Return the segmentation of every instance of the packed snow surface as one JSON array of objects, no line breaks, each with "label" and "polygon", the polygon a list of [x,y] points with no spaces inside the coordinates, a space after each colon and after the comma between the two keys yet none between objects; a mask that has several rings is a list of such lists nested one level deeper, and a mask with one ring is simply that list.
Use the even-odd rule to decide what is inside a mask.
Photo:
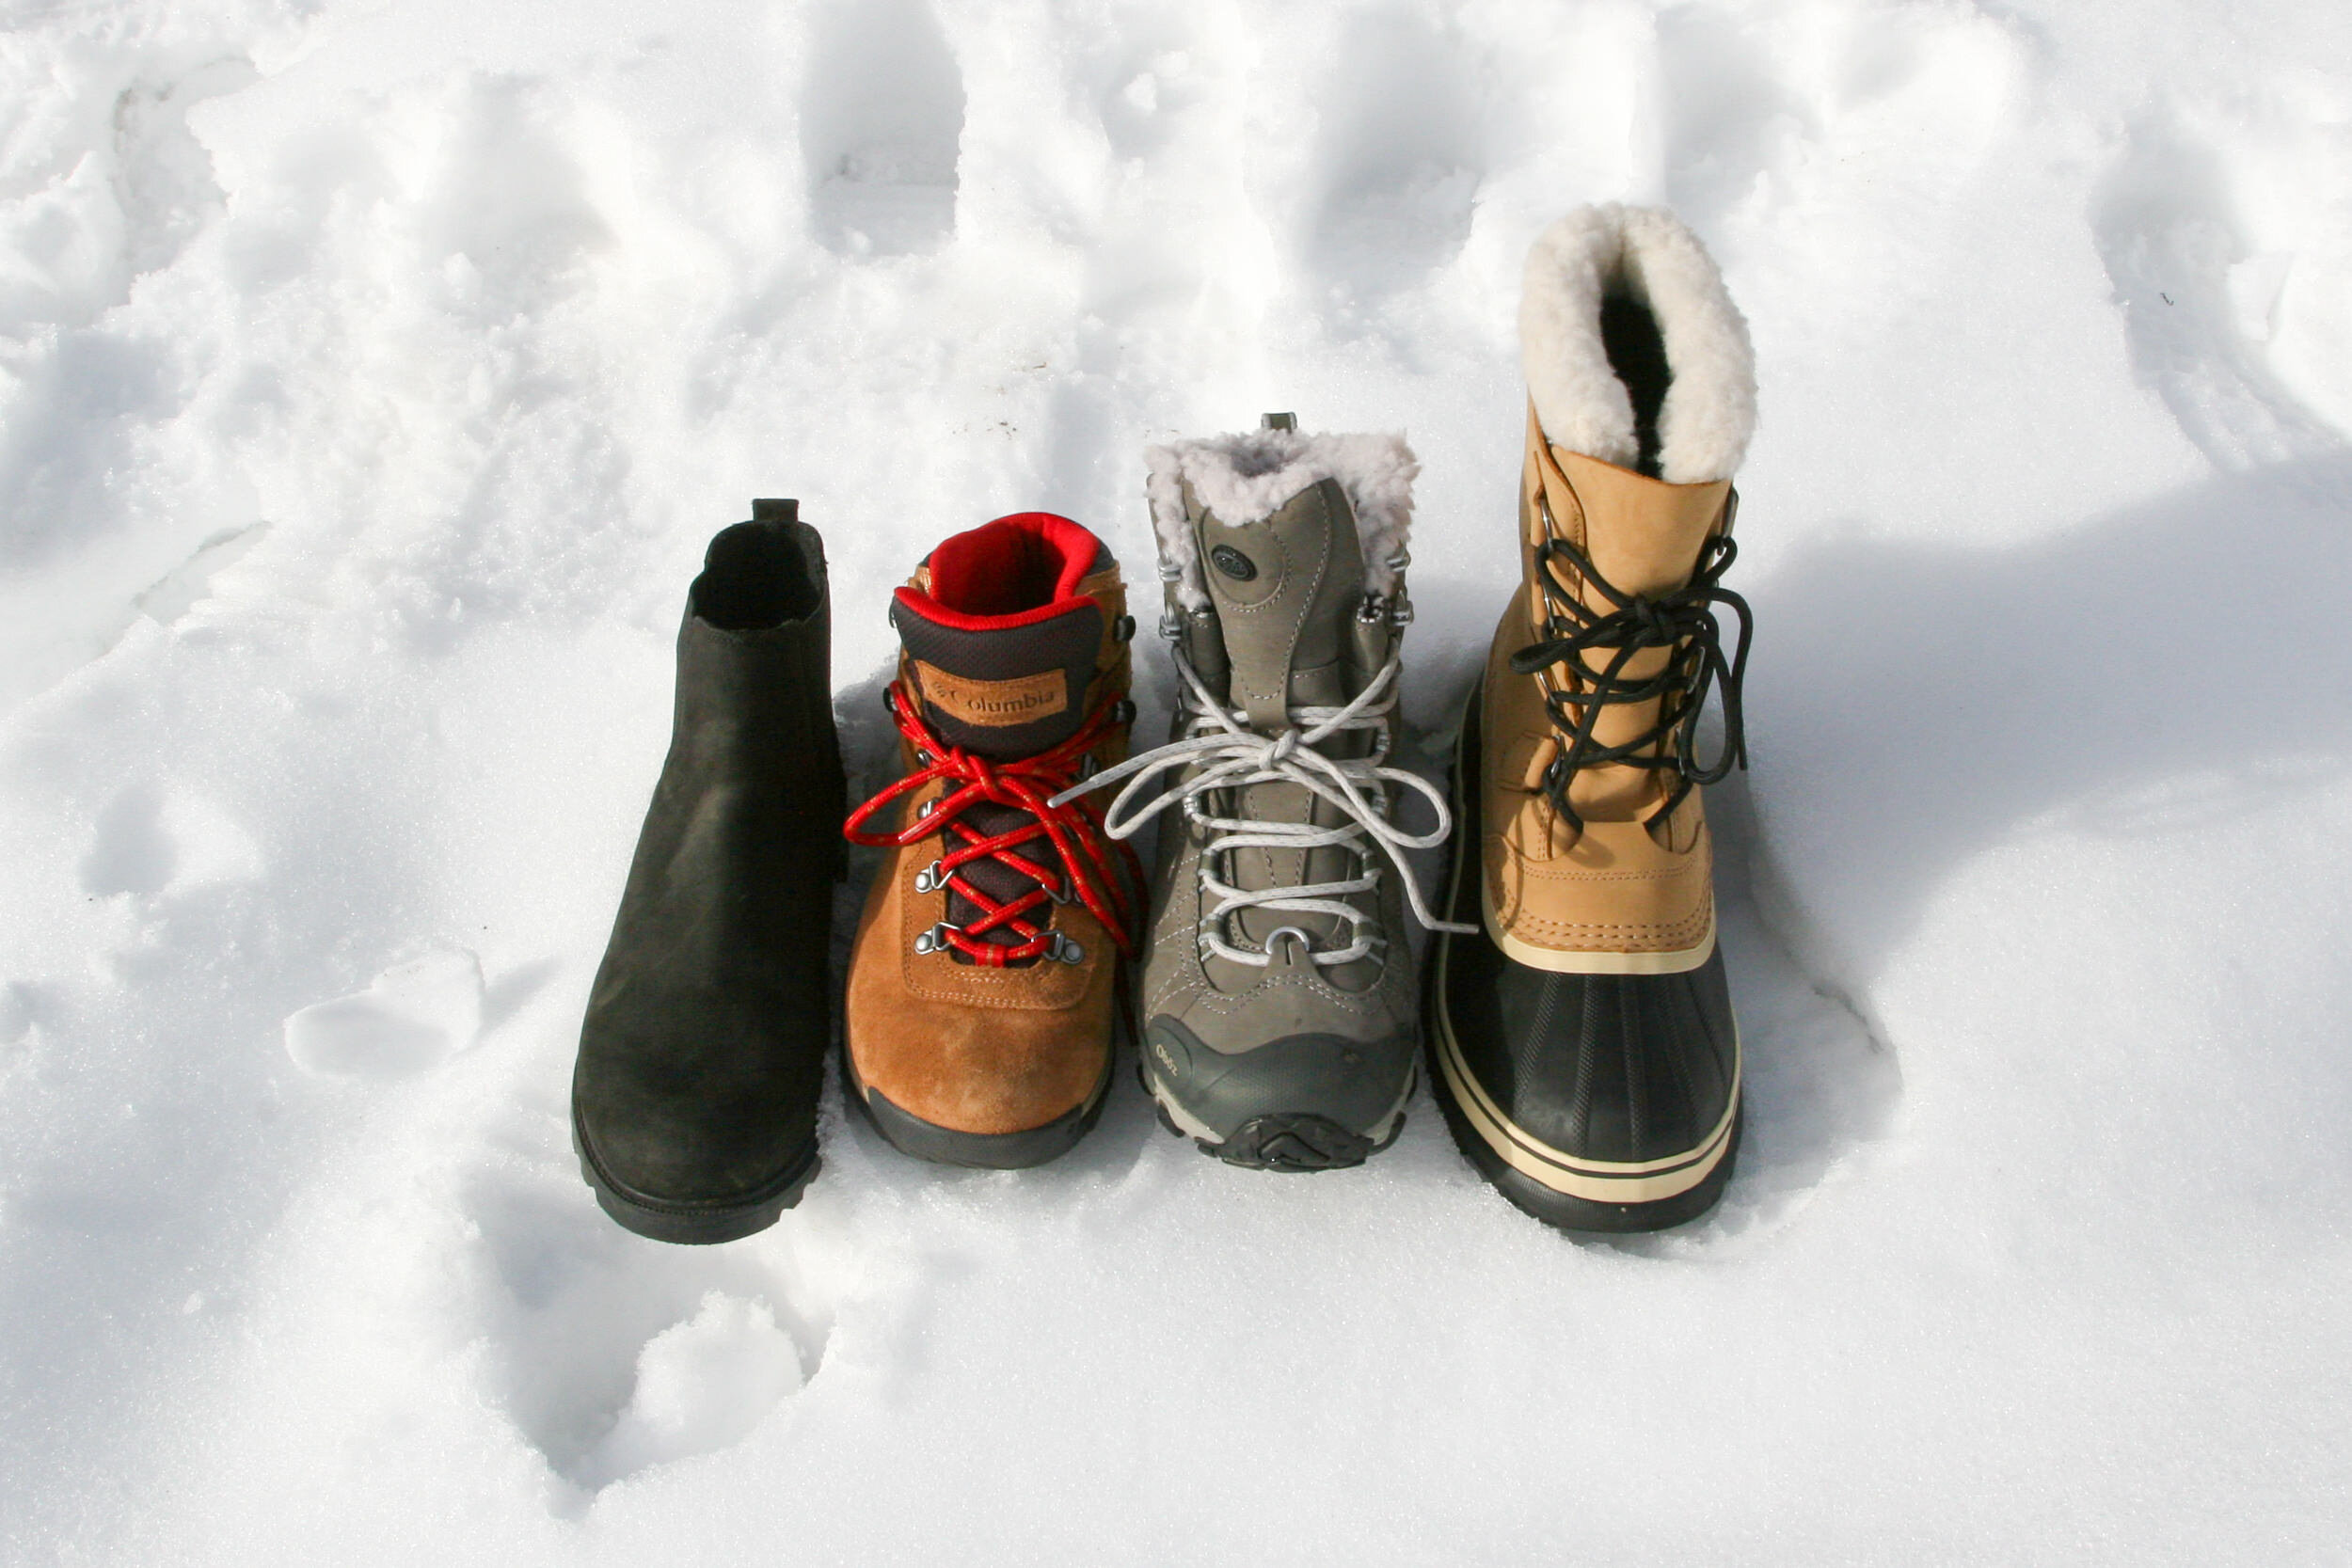
[{"label": "packed snow surface", "polygon": [[[696,1],[5,0],[0,53],[0,1531],[9,1560],[148,1563],[2324,1561],[2352,1528],[2352,13],[2340,5],[2064,0]],[[1762,393],[1735,581],[1756,603],[1751,774],[1717,791],[1729,958],[1752,1069],[1747,1147],[1722,1209],[1680,1233],[1580,1244],[1507,1208],[1454,1152],[1423,1092],[1398,1147],[1359,1171],[1295,1180],[1229,1170],[1160,1132],[1128,1079],[1074,1155],[1028,1174],[920,1167],[829,1107],[821,1178],[773,1230],[711,1250],[659,1246],[605,1221],[575,1170],[565,1116],[575,1031],[666,736],[671,636],[703,543],[761,495],[797,495],[832,553],[838,698],[860,788],[879,782],[886,593],[936,538],[1017,508],[1077,516],[1151,581],[1143,448],[1295,408],[1308,431],[1405,431],[1422,459],[1407,706],[1434,757],[1507,584],[1523,401],[1513,332],[1527,243],[1572,203],[1667,202],[1709,242],[1754,328]],[[1146,642],[1147,726],[1166,711],[1167,666]]]}]

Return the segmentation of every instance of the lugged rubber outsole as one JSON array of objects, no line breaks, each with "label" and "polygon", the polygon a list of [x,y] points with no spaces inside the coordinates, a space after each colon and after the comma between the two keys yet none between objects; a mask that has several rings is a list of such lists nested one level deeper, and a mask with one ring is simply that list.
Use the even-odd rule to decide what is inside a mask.
[{"label": "lugged rubber outsole", "polygon": [[859,1106],[882,1138],[904,1154],[932,1163],[968,1168],[1003,1170],[1031,1168],[1050,1162],[1073,1148],[1099,1119],[1106,1101],[1116,1046],[1107,1053],[1101,1078],[1088,1101],[1041,1127],[1006,1133],[980,1133],[940,1126],[910,1114],[860,1079],[845,1045],[843,1053],[844,1085],[850,1101]]},{"label": "lugged rubber outsole", "polygon": [[1202,1147],[1224,1163],[1247,1168],[1284,1172],[1311,1172],[1347,1168],[1362,1164],[1380,1146],[1320,1116],[1274,1114],[1252,1118],[1221,1145]]},{"label": "lugged rubber outsole", "polygon": [[605,1174],[592,1156],[575,1116],[571,1137],[581,1173],[606,1215],[632,1233],[667,1243],[695,1245],[723,1243],[753,1235],[774,1225],[784,1211],[796,1205],[821,1167],[818,1142],[813,1135],[801,1154],[767,1189],[748,1198],[727,1203],[678,1203],[631,1193]]},{"label": "lugged rubber outsole", "polygon": [[[1170,1102],[1141,1060],[1137,1060],[1136,1078],[1152,1101],[1159,1124],[1172,1135],[1189,1138],[1202,1153],[1238,1167],[1285,1173],[1306,1173],[1353,1167],[1391,1146],[1400,1134],[1406,1117],[1401,1109],[1396,1112],[1386,1134],[1377,1140],[1352,1132],[1327,1117],[1311,1114],[1267,1114],[1248,1120],[1230,1137],[1220,1142],[1191,1133],[1179,1124]],[[1405,1098],[1409,1099],[1412,1085],[1408,1080]]]}]

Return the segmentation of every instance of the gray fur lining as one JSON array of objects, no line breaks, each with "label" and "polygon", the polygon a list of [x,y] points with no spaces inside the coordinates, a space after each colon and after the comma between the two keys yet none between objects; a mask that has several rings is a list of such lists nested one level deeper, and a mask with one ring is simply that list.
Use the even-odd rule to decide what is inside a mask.
[{"label": "gray fur lining", "polygon": [[1180,441],[1147,449],[1147,492],[1163,565],[1175,567],[1178,598],[1188,610],[1203,609],[1210,603],[1181,490],[1188,483],[1198,501],[1223,523],[1238,527],[1262,521],[1307,487],[1327,478],[1339,482],[1352,504],[1366,565],[1366,591],[1387,596],[1396,590],[1399,572],[1391,562],[1403,553],[1408,542],[1417,461],[1401,435],[1308,435],[1281,430],[1262,430]]}]

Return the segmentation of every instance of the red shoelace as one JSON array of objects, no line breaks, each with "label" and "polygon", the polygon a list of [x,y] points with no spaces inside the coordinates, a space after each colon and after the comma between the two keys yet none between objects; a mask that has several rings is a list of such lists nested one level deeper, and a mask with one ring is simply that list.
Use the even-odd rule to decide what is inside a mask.
[{"label": "red shoelace", "polygon": [[[901,682],[891,684],[886,703],[898,730],[914,750],[918,767],[850,813],[843,835],[852,843],[872,847],[908,847],[939,833],[955,841],[930,870],[931,887],[946,886],[983,912],[961,927],[941,923],[933,936],[977,963],[995,967],[1060,951],[1062,940],[1049,923],[1029,918],[1040,907],[1073,896],[1095,917],[1123,955],[1134,951],[1129,889],[1142,886],[1141,865],[1129,845],[1106,837],[1097,809],[1083,797],[1055,807],[1050,799],[1075,782],[1088,752],[1132,712],[1116,695],[1104,700],[1072,736],[1033,756],[995,763],[943,742],[922,718]],[[865,831],[865,823],[891,803],[941,779],[954,785],[929,810],[898,832]],[[1036,885],[1017,897],[1000,903],[959,873],[981,859],[992,859],[1029,879]],[[960,820],[969,806],[984,801],[1018,809],[1032,820],[1001,833],[986,834]],[[1065,879],[1020,852],[1021,847],[1041,838],[1051,843],[1066,870],[1069,895],[1059,893]],[[1019,940],[1006,944],[978,939],[1000,927]],[[1123,882],[1108,852],[1114,846],[1129,877]]]}]

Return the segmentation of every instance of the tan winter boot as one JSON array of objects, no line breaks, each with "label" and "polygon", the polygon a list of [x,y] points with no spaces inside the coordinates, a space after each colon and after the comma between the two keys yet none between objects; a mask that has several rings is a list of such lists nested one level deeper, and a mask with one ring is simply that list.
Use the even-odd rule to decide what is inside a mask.
[{"label": "tan winter boot", "polygon": [[1092,796],[1052,803],[1056,794],[1123,756],[1134,709],[1128,699],[1130,620],[1117,562],[1090,532],[1066,517],[1016,514],[944,541],[897,596],[892,614],[904,644],[898,677],[886,695],[902,737],[903,776],[850,816],[847,837],[892,851],[871,884],[846,982],[846,1085],[889,1141],[911,1155],[950,1164],[1003,1169],[1038,1164],[1069,1149],[1097,1118],[1109,1080],[1116,1017],[1125,1005],[1122,964],[1139,921],[1140,875],[1129,850],[1104,837]]},{"label": "tan winter boot", "polygon": [[[1718,583],[1733,558],[1731,482],[1754,424],[1753,359],[1744,324],[1699,241],[1668,212],[1611,206],[1582,209],[1555,223],[1531,249],[1520,323],[1532,405],[1518,523],[1523,579],[1499,624],[1480,689],[1466,710],[1455,770],[1456,853],[1450,913],[1483,934],[1439,937],[1430,966],[1429,1033],[1438,1100],[1463,1149],[1514,1203],[1549,1223],[1577,1229],[1642,1231],[1704,1213],[1728,1180],[1740,1132],[1740,1045],[1715,936],[1711,848],[1699,787],[1745,764],[1739,697],[1748,633],[1745,603]],[[1695,724],[1710,693],[1720,694],[1726,726],[1720,756],[1696,756]],[[1716,606],[1738,611],[1739,641],[1725,653]]]}]

